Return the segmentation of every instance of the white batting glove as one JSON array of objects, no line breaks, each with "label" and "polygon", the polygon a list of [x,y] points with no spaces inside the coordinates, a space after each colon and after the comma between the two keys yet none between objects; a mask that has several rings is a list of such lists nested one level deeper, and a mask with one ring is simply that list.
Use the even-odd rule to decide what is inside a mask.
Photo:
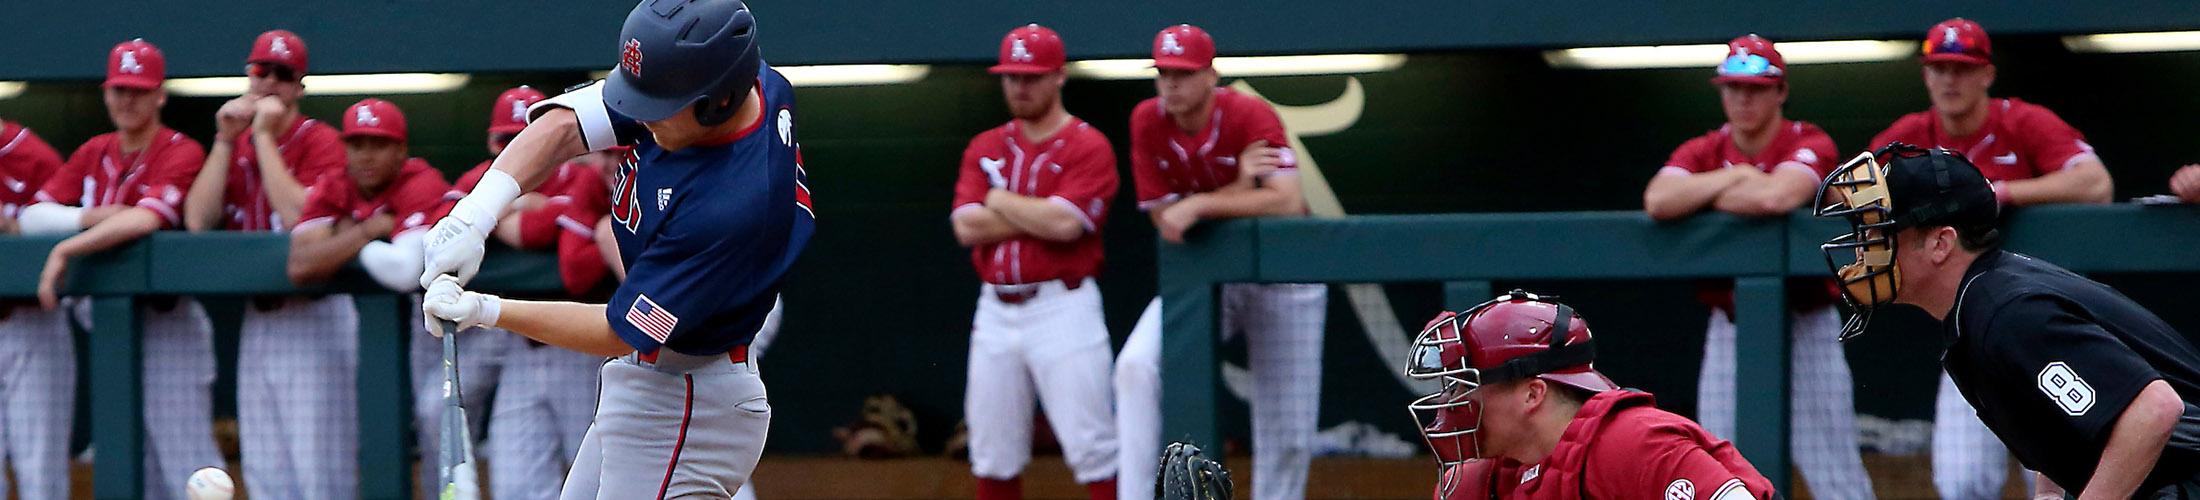
[{"label": "white batting glove", "polygon": [[468,282],[478,271],[485,249],[484,239],[471,223],[462,218],[454,210],[453,214],[438,221],[427,234],[424,243],[425,265],[420,280],[423,287],[431,286],[438,277],[453,277],[460,283]]},{"label": "white batting glove", "polygon": [[494,326],[500,314],[501,299],[494,295],[463,291],[456,277],[445,275],[437,278],[430,284],[423,299],[424,317],[428,318],[427,329],[433,336],[440,337],[445,334],[438,319],[454,322],[459,331],[485,325]]},{"label": "white batting glove", "polygon": [[979,166],[983,172],[987,175],[990,187],[995,188],[1005,188],[1009,183],[1001,171],[1002,167],[1005,166],[1005,160],[987,158],[981,157],[979,160]]},{"label": "white batting glove", "polygon": [[492,169],[485,173],[472,192],[455,204],[450,213],[432,227],[424,243],[425,265],[419,281],[423,288],[429,287],[438,276],[448,275],[456,277],[460,285],[468,282],[478,271],[484,252],[484,241],[507,206],[519,195],[519,186],[510,175],[500,170]]}]

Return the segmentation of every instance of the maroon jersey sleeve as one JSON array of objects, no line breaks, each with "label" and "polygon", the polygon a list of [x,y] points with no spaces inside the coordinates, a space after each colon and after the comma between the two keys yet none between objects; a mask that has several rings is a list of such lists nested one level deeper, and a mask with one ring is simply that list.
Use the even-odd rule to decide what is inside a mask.
[{"label": "maroon jersey sleeve", "polygon": [[1608,423],[1607,428],[1598,434],[1598,443],[1607,445],[1593,451],[1588,466],[1592,471],[1588,492],[1597,497],[1732,500],[1769,498],[1769,482],[1753,470],[1732,470],[1732,465],[1714,456],[1732,444],[1718,440],[1708,449],[1697,436],[1705,436],[1700,429],[1690,430],[1694,424],[1679,417],[1661,412],[1636,410],[1633,418],[1620,418]]},{"label": "maroon jersey sleeve", "polygon": [[355,190],[346,175],[322,176],[319,181],[310,186],[301,209],[300,221],[290,229],[295,233],[336,222],[339,217],[349,217],[350,198]]},{"label": "maroon jersey sleeve", "polygon": [[[305,136],[299,139],[302,151],[297,159],[288,166],[296,179],[303,186],[317,185],[322,178],[329,177],[344,177],[348,161],[342,141],[335,130],[324,124],[315,123]],[[307,219],[303,214],[300,219]]]},{"label": "maroon jersey sleeve", "polygon": [[1166,119],[1160,116],[1157,101],[1149,100],[1137,106],[1130,119],[1131,139],[1130,154],[1138,204],[1141,210],[1150,210],[1162,203],[1173,201],[1176,197],[1160,166],[1160,142],[1167,139],[1158,133],[1157,126],[1165,125],[1156,121]]},{"label": "maroon jersey sleeve", "polygon": [[397,190],[389,195],[389,209],[395,221],[390,236],[394,237],[412,231],[426,229],[436,221],[428,217],[441,208],[443,195],[449,190],[449,186],[443,179],[440,173],[421,158],[409,159],[404,169],[407,175],[401,176],[401,183],[391,188]]},{"label": "maroon jersey sleeve", "polygon": [[190,189],[204,163],[206,154],[204,149],[199,143],[179,133],[171,132],[169,143],[158,158],[147,166],[150,170],[140,197],[132,202],[135,206],[149,210],[161,216],[164,229],[179,226],[184,196]]},{"label": "maroon jersey sleeve", "polygon": [[2005,118],[2015,121],[2009,127],[2019,141],[2010,146],[2021,155],[2036,159],[2034,176],[2042,176],[2062,170],[2077,160],[2093,156],[2093,149],[2084,139],[2083,135],[2052,111],[2038,105],[2022,104],[2014,107],[2013,112]]},{"label": "maroon jersey sleeve", "polygon": [[39,188],[35,197],[35,202],[50,202],[73,206],[83,205],[84,184],[83,180],[99,161],[103,155],[108,136],[103,135],[89,140],[74,151],[60,167]]},{"label": "maroon jersey sleeve", "polygon": [[1073,152],[1062,165],[1064,169],[1055,193],[1049,197],[1050,201],[1060,204],[1078,214],[1087,233],[1096,231],[1105,225],[1108,202],[1118,188],[1117,162],[1111,145],[1103,134],[1087,126],[1080,125],[1084,128]]},{"label": "maroon jersey sleeve", "polygon": [[610,273],[594,235],[595,222],[604,215],[600,212],[592,213],[577,204],[570,204],[564,207],[565,212],[557,219],[560,227],[557,238],[558,266],[562,285],[570,295],[579,296],[593,290]]},{"label": "maroon jersey sleeve", "polygon": [[[1280,118],[1273,108],[1260,98],[1249,95],[1239,94],[1235,112],[1230,115],[1236,117],[1235,129],[1243,136],[1243,143],[1249,146],[1256,141],[1264,141],[1267,147],[1279,148],[1282,160],[1278,170],[1291,170],[1297,167],[1296,152],[1292,150],[1290,139]],[[1235,157],[1238,152],[1231,152]]]},{"label": "maroon jersey sleeve", "polygon": [[[973,138],[966,147],[960,163],[958,177],[955,188],[951,214],[969,207],[977,207],[982,205],[991,187],[987,176],[980,167],[980,162],[988,160],[983,157],[981,145],[984,141],[995,139],[995,135],[989,130]],[[992,161],[1001,161],[1001,159],[992,159]]]},{"label": "maroon jersey sleeve", "polygon": [[1664,166],[1660,169],[1660,173],[1669,172],[1665,169],[1677,169],[1686,173],[1702,173],[1715,170],[1719,163],[1716,159],[1715,142],[1710,134],[1690,139],[1675,149]]},{"label": "maroon jersey sleeve", "polygon": [[1879,148],[1893,142],[1902,142],[1921,147],[1930,147],[1934,146],[1930,137],[1926,137],[1925,120],[1930,119],[1931,111],[1906,115],[1898,119],[1885,130],[1874,136],[1870,143],[1865,145],[1866,150],[1875,151]]},{"label": "maroon jersey sleeve", "polygon": [[17,217],[22,208],[36,201],[35,194],[63,167],[63,161],[54,149],[29,129],[16,124],[0,122],[0,176],[4,176],[0,186],[0,216]]},{"label": "maroon jersey sleeve", "polygon": [[1797,140],[1793,149],[1784,155],[1781,165],[1798,164],[1809,169],[1814,177],[1822,179],[1831,172],[1842,160],[1839,156],[1839,151],[1829,135],[1815,127],[1805,126],[1804,135]]}]

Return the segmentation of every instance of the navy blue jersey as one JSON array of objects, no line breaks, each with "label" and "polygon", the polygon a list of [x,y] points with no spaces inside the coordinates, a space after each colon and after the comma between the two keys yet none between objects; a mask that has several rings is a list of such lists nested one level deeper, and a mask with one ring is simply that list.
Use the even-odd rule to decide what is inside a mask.
[{"label": "navy blue jersey", "polygon": [[1950,346],[1942,362],[1956,387],[2026,468],[2039,471],[2073,494],[2082,490],[2094,473],[2116,420],[2147,384],[2162,379],[2187,402],[2184,417],[2140,492],[2189,478],[2200,469],[2200,405],[2200,355],[2191,339],[2113,289],[2045,262],[2012,252],[1989,250],[1971,264],[1943,329]]},{"label": "navy blue jersey", "polygon": [[795,102],[791,86],[780,73],[767,67],[759,75],[762,116],[732,136],[702,142],[674,152],[661,148],[642,125],[603,106],[599,84],[581,88],[540,104],[573,108],[581,123],[583,139],[592,152],[625,145],[633,148],[617,166],[612,196],[612,225],[627,277],[608,302],[607,317],[614,332],[639,352],[649,352],[663,346],[686,355],[714,355],[748,344],[764,322],[791,266],[813,233],[815,225],[794,128]]}]

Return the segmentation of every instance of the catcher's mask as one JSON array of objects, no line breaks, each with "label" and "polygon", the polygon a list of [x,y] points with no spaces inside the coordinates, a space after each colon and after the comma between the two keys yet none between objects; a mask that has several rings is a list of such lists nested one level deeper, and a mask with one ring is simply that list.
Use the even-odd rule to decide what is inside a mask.
[{"label": "catcher's mask", "polygon": [[[1482,421],[1481,403],[1471,395],[1482,386],[1536,377],[1595,393],[1616,388],[1614,384],[1593,369],[1594,344],[1587,325],[1571,307],[1555,302],[1555,298],[1516,290],[1458,313],[1444,312],[1433,318],[1415,340],[1407,375],[1418,380],[1439,380],[1440,391],[1419,397],[1408,408],[1441,466],[1447,467],[1484,458],[1479,431]],[[1448,491],[1451,485],[1439,485]]]},{"label": "catcher's mask", "polygon": [[1910,227],[1990,223],[1999,215],[1991,186],[1979,171],[1959,153],[1942,148],[1923,148],[1895,141],[1875,151],[1862,153],[1832,171],[1824,180],[1814,202],[1817,217],[1841,217],[1849,222],[1851,230],[1820,245],[1821,252],[1841,285],[1841,297],[1855,313],[1845,323],[1839,340],[1846,341],[1862,333],[1877,306],[1894,302],[1900,293],[1901,271],[1896,263],[1897,233]]}]

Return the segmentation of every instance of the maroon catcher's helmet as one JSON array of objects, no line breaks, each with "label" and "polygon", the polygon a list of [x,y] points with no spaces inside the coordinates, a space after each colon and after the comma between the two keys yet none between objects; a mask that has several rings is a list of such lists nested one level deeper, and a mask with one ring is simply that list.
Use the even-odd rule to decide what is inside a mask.
[{"label": "maroon catcher's helmet", "polygon": [[1419,397],[1408,406],[1440,464],[1446,467],[1484,458],[1476,435],[1481,423],[1481,408],[1469,395],[1481,386],[1535,377],[1596,393],[1617,388],[1614,383],[1593,369],[1594,345],[1588,326],[1572,308],[1545,296],[1515,290],[1460,313],[1444,312],[1429,322],[1413,343],[1414,352],[1405,374],[1418,380],[1440,380],[1440,391]]}]

